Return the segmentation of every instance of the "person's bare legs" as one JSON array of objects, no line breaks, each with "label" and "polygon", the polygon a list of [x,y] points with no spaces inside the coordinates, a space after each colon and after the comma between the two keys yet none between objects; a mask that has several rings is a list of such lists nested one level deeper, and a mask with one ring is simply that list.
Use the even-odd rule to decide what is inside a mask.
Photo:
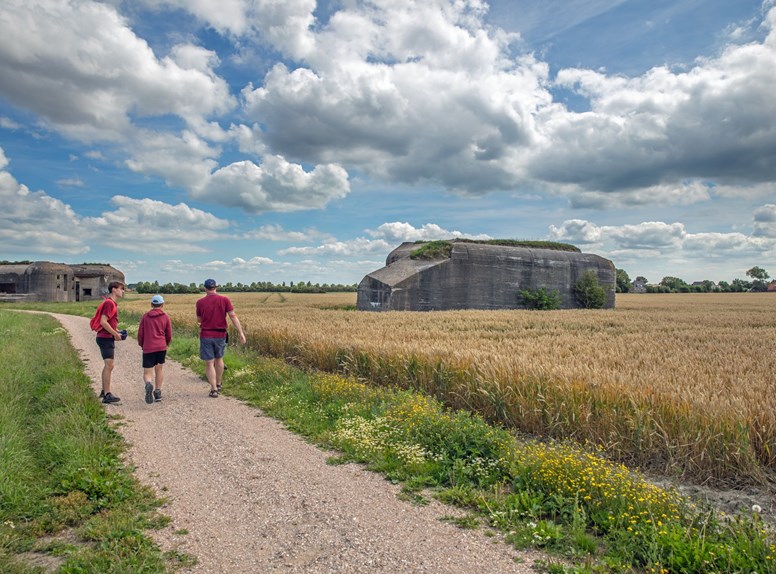
[{"label": "person's bare legs", "polygon": [[220,390],[222,383],[222,378],[224,370],[224,362],[223,357],[219,358],[215,358],[214,365],[216,384],[216,389]]},{"label": "person's bare legs", "polygon": [[144,382],[154,383],[153,382],[153,375],[154,369],[152,368],[143,368],[143,376]]},{"label": "person's bare legs", "polygon": [[154,372],[155,390],[161,390],[162,385],[164,381],[163,364],[158,364],[153,367]]},{"label": "person's bare legs", "polygon": [[114,359],[104,359],[104,365],[101,376],[102,388],[105,394],[111,393],[111,381],[112,373],[114,366]]},{"label": "person's bare legs", "polygon": [[210,385],[212,391],[217,391],[217,370],[214,363],[218,360],[216,359],[212,359],[210,360],[206,360],[205,372],[207,380]]}]

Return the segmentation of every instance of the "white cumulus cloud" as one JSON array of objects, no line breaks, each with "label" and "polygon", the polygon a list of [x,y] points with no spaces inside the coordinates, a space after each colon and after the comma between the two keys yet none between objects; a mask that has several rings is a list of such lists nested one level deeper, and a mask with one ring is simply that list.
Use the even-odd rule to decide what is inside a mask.
[{"label": "white cumulus cloud", "polygon": [[322,208],[333,200],[345,197],[350,190],[348,176],[344,169],[336,165],[318,165],[311,171],[305,171],[300,165],[290,163],[280,156],[266,156],[260,166],[248,161],[236,162],[215,171],[205,185],[194,193],[195,197],[224,205],[239,207],[250,213],[258,213],[268,211],[293,211]]},{"label": "white cumulus cloud", "polygon": [[314,247],[291,247],[279,251],[280,255],[324,256],[355,257],[376,253],[386,253],[395,246],[382,239],[378,239],[372,240],[361,237],[355,239],[346,241],[330,241]]},{"label": "white cumulus cloud", "polygon": [[384,239],[390,242],[400,243],[407,241],[423,241],[460,238],[477,239],[493,239],[489,235],[483,234],[468,234],[455,230],[447,230],[436,224],[430,223],[425,224],[419,228],[417,228],[406,222],[390,222],[380,225],[376,230],[367,230],[367,233],[372,237]]},{"label": "white cumulus cloud", "polygon": [[7,0],[0,9],[0,75],[14,78],[14,82],[2,82],[0,92],[11,103],[35,113],[49,125],[71,137],[87,140],[119,141],[132,130],[133,116],[149,117],[171,114],[196,123],[204,117],[228,111],[235,103],[226,83],[211,70],[217,59],[214,53],[205,58],[202,48],[181,46],[171,56],[157,57],[144,39],[137,36],[114,7],[103,3],[85,1],[63,2],[56,0]]},{"label": "white cumulus cloud", "polygon": [[4,206],[0,213],[0,243],[3,253],[10,257],[16,254],[57,254],[62,253],[70,255],[86,253],[90,250],[88,239],[82,233],[82,220],[70,206],[42,191],[30,191],[28,187],[20,183],[6,169],[10,162],[0,147],[0,204]]},{"label": "white cumulus cloud", "polygon": [[209,250],[203,243],[218,238],[221,232],[229,226],[228,222],[201,210],[192,208],[185,204],[172,205],[157,200],[147,199],[134,199],[124,196],[114,196],[111,202],[117,209],[105,212],[99,217],[89,218],[88,225],[101,242],[116,248],[132,251],[144,252],[150,250],[157,250],[167,253],[204,252]]}]

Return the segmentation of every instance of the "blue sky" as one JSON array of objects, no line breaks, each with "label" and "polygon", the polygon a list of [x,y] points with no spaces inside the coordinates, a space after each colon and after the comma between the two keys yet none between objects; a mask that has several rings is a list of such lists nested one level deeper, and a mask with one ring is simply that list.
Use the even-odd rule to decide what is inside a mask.
[{"label": "blue sky", "polygon": [[108,262],[124,271],[128,281],[242,281],[353,283],[384,264],[385,256],[403,241],[457,237],[561,240],[608,258],[633,277],[732,280],[756,265],[776,274],[776,0],[389,0],[338,0],[105,1],[3,0],[0,13],[0,259]]}]

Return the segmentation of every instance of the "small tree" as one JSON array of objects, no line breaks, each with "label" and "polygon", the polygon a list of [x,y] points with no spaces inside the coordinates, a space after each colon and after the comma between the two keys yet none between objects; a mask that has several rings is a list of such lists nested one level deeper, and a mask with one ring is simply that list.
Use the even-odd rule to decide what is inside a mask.
[{"label": "small tree", "polygon": [[625,293],[629,292],[631,285],[631,281],[629,276],[625,270],[621,269],[616,269],[616,283],[617,291],[620,292]]},{"label": "small tree", "polygon": [[754,279],[757,279],[763,281],[767,280],[770,276],[764,269],[758,266],[755,266],[747,271],[746,275]]},{"label": "small tree", "polygon": [[519,291],[518,296],[522,304],[526,309],[539,310],[556,310],[560,308],[561,302],[559,292],[555,290],[548,291],[543,287],[536,290],[523,290]]},{"label": "small tree", "polygon": [[605,304],[607,299],[605,290],[600,284],[598,280],[597,275],[594,271],[590,270],[584,272],[579,280],[574,286],[574,290],[577,301],[585,308],[602,308]]},{"label": "small tree", "polygon": [[712,292],[717,290],[717,288],[713,281],[707,279],[702,281],[702,286],[705,292]]},{"label": "small tree", "polygon": [[689,285],[683,280],[679,278],[670,276],[666,276],[661,280],[660,284],[670,289],[675,292],[689,292]]},{"label": "small tree", "polygon": [[751,289],[754,291],[763,291],[767,290],[767,284],[766,282],[770,275],[761,267],[755,266],[747,271],[745,274],[753,279]]}]

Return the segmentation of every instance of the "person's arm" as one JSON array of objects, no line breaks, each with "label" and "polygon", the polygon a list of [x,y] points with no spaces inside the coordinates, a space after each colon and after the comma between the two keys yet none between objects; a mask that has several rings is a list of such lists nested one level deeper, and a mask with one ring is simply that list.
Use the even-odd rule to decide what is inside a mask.
[{"label": "person's arm", "polygon": [[144,339],[144,322],[142,318],[141,318],[138,329],[137,337],[137,341],[138,345],[142,347]]},{"label": "person's arm", "polygon": [[234,310],[228,312],[228,315],[232,323],[237,330],[239,335],[239,339],[242,344],[246,344],[246,338],[239,320]]},{"label": "person's arm", "polygon": [[167,319],[165,331],[165,335],[166,343],[169,345],[172,339],[172,325],[170,319],[168,315]]}]

